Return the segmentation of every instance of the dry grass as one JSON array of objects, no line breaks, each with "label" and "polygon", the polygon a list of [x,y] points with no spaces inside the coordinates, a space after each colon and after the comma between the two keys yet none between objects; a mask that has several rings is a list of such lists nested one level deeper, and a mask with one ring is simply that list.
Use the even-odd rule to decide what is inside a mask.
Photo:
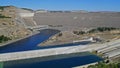
[{"label": "dry grass", "polygon": [[62,36],[59,36],[58,34],[52,37],[45,42],[40,44],[40,46],[53,45],[61,44],[70,43],[74,41],[75,40],[81,40],[87,37],[98,37],[102,39],[104,41],[101,43],[108,41],[117,40],[115,39],[120,39],[120,30],[114,30],[110,31],[103,32],[93,33],[89,33],[81,35],[77,35],[73,34],[72,30],[71,32],[69,31],[64,31],[62,32]]}]

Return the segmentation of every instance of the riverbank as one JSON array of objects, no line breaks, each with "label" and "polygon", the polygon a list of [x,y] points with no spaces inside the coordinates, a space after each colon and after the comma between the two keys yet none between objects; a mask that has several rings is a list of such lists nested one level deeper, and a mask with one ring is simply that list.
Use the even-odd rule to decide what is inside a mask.
[{"label": "riverbank", "polygon": [[112,41],[119,39],[120,39],[120,30],[110,30],[112,31],[98,32],[88,33],[82,34],[78,34],[78,36],[75,32],[74,34],[75,31],[63,31],[51,37],[47,40],[39,44],[38,46],[47,46],[60,45],[64,44],[73,43],[73,41],[83,40],[88,39],[92,37],[94,40],[95,38],[96,43],[99,43],[100,44]]},{"label": "riverbank", "polygon": [[8,41],[3,43],[0,43],[0,47],[3,47],[9,44],[14,43],[21,40],[29,37],[39,33],[40,32],[34,31],[36,32],[33,32],[30,34],[22,38],[11,40]]},{"label": "riverbank", "polygon": [[59,45],[71,43],[74,41],[72,40],[78,40],[79,38],[79,37],[75,35],[71,32],[67,31],[63,31],[59,33],[58,33],[53,36],[52,36],[47,40],[39,44],[38,46],[48,46]]},{"label": "riverbank", "polygon": [[16,41],[12,41],[15,43],[11,43],[6,45],[2,47],[0,47],[0,53],[5,53],[18,52],[23,51],[34,50],[41,49],[41,47],[36,46],[40,43],[41,43],[46,40],[50,37],[59,32],[59,30],[47,29],[43,29],[45,30],[41,30],[37,32],[36,31],[36,35],[35,33],[32,35],[26,37],[28,38],[23,38],[21,41],[21,39],[17,41],[15,40]]},{"label": "riverbank", "polygon": [[93,63],[92,63],[80,66],[74,67],[72,68],[87,68],[88,66],[97,64],[99,62],[95,62]]}]

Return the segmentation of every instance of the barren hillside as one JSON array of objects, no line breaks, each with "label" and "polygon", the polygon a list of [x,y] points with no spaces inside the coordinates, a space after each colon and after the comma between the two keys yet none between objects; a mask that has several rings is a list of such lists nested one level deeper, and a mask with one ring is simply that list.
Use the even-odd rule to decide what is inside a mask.
[{"label": "barren hillside", "polygon": [[1,14],[0,19],[0,35],[3,35],[11,38],[12,39],[18,39],[26,36],[31,32],[25,28],[25,27],[21,25],[16,21],[17,15],[17,9],[19,9],[13,6],[0,6],[0,16]]},{"label": "barren hillside", "polygon": [[37,23],[39,25],[51,25],[53,26],[60,25],[66,29],[71,29],[69,30],[73,29],[84,28],[99,27],[97,26],[101,27],[99,26],[104,27],[120,27],[120,13],[118,12],[84,12],[86,13],[82,12],[39,12],[35,14],[34,19]]}]

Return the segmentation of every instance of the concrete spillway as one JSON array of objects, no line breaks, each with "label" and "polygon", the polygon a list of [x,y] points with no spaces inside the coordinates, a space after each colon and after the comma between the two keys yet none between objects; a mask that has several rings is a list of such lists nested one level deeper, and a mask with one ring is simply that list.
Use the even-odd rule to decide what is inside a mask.
[{"label": "concrete spillway", "polygon": [[27,13],[20,13],[18,14],[22,17],[33,17],[34,15],[34,13],[29,13],[31,12]]},{"label": "concrete spillway", "polygon": [[[107,50],[111,49],[112,46],[113,49],[119,46],[120,48],[120,40],[117,40],[115,41],[103,44],[100,44],[97,46],[93,44],[94,45],[89,44],[91,45],[84,45],[72,46],[66,47],[52,48],[48,49],[36,50],[26,51],[18,52],[6,53],[0,54],[0,62],[7,61],[17,60],[26,59],[33,58],[42,57],[40,58],[54,55],[68,54],[73,53],[83,52],[88,51],[98,50],[98,52],[103,52],[104,50],[104,48]],[[120,54],[120,52],[116,53],[117,54],[113,54],[111,55],[111,53],[115,52],[114,53],[117,51],[110,51],[112,52],[109,51],[108,54],[110,54],[110,58],[111,57],[114,56],[118,54]],[[108,46],[109,48],[108,49],[106,49]]]},{"label": "concrete spillway", "polygon": [[25,59],[34,58],[41,57],[42,58],[43,57],[55,55],[66,54],[74,53],[86,51],[87,50],[84,50],[80,49],[85,47],[83,46],[70,46],[72,47],[68,47],[54,48],[48,49],[38,50],[34,50],[28,51],[18,52],[8,53],[0,54],[0,62],[7,61],[18,60]]}]

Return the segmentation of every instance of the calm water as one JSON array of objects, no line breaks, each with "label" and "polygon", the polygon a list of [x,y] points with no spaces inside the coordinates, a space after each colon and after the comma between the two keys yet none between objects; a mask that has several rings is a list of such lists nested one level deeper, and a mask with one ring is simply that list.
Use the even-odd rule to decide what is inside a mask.
[{"label": "calm water", "polygon": [[[30,59],[20,60],[14,61],[4,62],[4,68],[69,68],[82,65],[94,62],[101,61],[102,59],[100,57],[93,55],[89,53],[90,54],[86,53],[88,54],[84,53],[87,55],[83,55],[80,53],[76,53],[78,54],[61,55],[55,56],[51,56],[42,58],[38,58]],[[48,29],[40,31],[40,33],[32,36],[25,39],[23,39],[14,43],[8,44],[7,46],[3,47],[0,48],[0,53],[8,53],[10,52],[25,51],[38,49],[53,48],[60,47],[71,46],[80,45],[80,44],[84,45],[89,43],[91,42],[73,43],[65,44],[58,46],[54,46],[42,47],[38,47],[37,45],[42,42],[46,40],[51,36],[59,32],[58,30],[53,30]]]},{"label": "calm water", "polygon": [[60,45],[52,46],[44,46],[46,47],[41,46],[41,47],[36,45],[38,45],[38,44],[46,40],[51,36],[61,31],[56,30],[48,29],[47,29],[45,30],[40,31],[40,33],[32,36],[25,39],[23,39],[19,41],[6,45],[8,46],[0,47],[0,53],[6,53],[13,52],[24,51],[33,50],[40,49],[44,49],[48,48],[46,49],[51,48],[62,47],[71,46],[80,45],[80,44],[84,45],[90,43],[89,41],[84,42],[72,43]]},{"label": "calm water", "polygon": [[62,55],[52,56],[41,58],[30,59],[13,61],[5,62],[4,64],[4,68],[70,68],[86,64],[92,63],[97,61],[101,61],[102,59],[101,58],[89,53],[83,53],[85,54],[81,53],[83,54],[79,53],[74,53],[76,54],[72,54]]},{"label": "calm water", "polygon": [[48,29],[40,31],[40,33],[32,36],[25,39],[23,39],[14,43],[9,44],[6,46],[0,48],[0,53],[7,53],[12,52],[23,51],[32,50],[39,49],[39,47],[37,45],[42,42],[46,40],[51,36],[59,32],[58,30],[53,30]]}]

